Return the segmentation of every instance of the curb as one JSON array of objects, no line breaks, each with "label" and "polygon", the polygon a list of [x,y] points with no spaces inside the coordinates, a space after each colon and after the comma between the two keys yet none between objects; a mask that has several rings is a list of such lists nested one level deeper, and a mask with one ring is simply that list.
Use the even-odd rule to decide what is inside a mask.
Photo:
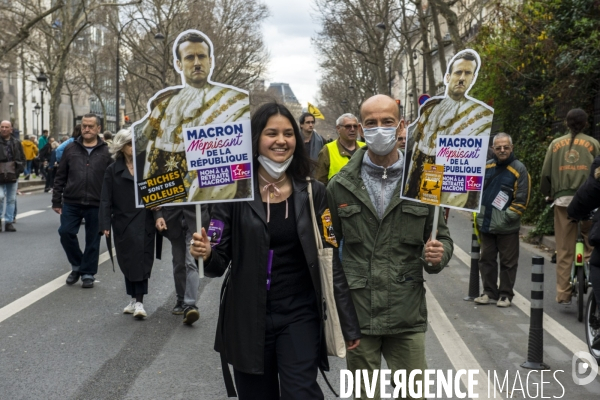
[{"label": "curb", "polygon": [[40,185],[32,186],[34,185],[29,185],[23,188],[18,188],[18,192],[19,192],[22,194],[28,194],[40,191],[43,191],[45,187],[45,185]]}]

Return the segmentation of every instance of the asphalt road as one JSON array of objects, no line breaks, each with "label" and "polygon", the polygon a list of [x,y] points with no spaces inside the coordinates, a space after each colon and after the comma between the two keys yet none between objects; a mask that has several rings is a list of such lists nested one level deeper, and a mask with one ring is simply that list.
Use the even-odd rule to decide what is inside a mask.
[{"label": "asphalt road", "polygon": [[[201,318],[193,327],[182,325],[181,318],[170,313],[175,301],[169,242],[165,241],[163,259],[155,261],[148,296],[144,299],[148,319],[139,322],[121,311],[128,302],[122,275],[117,266],[114,274],[109,260],[101,264],[94,289],[84,291],[79,284],[69,287],[58,282],[48,294],[38,294],[50,282],[68,273],[70,269],[57,235],[59,218],[50,208],[50,194],[36,193],[18,197],[17,233],[0,233],[0,400],[33,399],[226,399],[226,393],[222,382],[219,358],[213,347],[221,279],[202,279],[198,304]],[[492,387],[481,373],[496,374],[501,382],[508,373],[508,384],[503,389],[502,398],[534,398],[541,381],[540,373],[532,373],[527,381],[527,371],[519,366],[527,359],[529,318],[525,311],[515,305],[507,309],[477,305],[462,300],[468,291],[469,268],[463,261],[470,250],[470,221],[466,214],[451,211],[450,228],[457,247],[456,255],[446,269],[439,274],[426,276],[430,327],[426,337],[426,354],[429,368],[441,370],[480,369],[479,384],[482,394]],[[583,325],[575,319],[575,307],[559,307],[554,301],[555,286],[554,266],[546,253],[545,278],[545,312],[556,325],[544,325],[544,360],[551,368],[557,379],[550,374],[544,375],[544,396],[569,399],[597,399],[600,394],[600,378],[585,386],[575,385],[571,377],[573,350],[582,346],[585,339]],[[541,252],[533,246],[522,244],[517,282],[515,288],[525,299],[529,298],[531,283],[531,257]],[[344,360],[330,358],[331,371],[327,374],[335,389],[339,391],[340,370],[346,366]],[[326,399],[335,398],[319,377]],[[83,242],[83,226],[79,237]],[[23,306],[28,298],[31,305]],[[107,251],[103,244],[101,254]]]}]

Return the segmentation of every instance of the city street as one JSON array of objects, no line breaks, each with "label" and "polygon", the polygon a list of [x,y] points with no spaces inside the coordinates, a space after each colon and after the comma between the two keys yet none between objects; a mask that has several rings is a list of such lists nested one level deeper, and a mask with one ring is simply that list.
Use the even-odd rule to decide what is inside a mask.
[{"label": "city street", "polygon": [[[17,233],[0,232],[0,400],[39,399],[227,399],[222,379],[220,358],[213,348],[221,279],[201,279],[198,305],[201,319],[191,327],[182,324],[182,317],[170,314],[175,301],[169,241],[164,241],[162,260],[155,260],[148,293],[144,303],[149,318],[141,322],[121,312],[129,300],[125,293],[123,276],[116,264],[114,274],[104,240],[101,249],[101,262],[94,289],[84,291],[79,283],[69,287],[64,282],[70,268],[59,241],[58,232],[59,218],[50,207],[50,194],[38,192],[18,196]],[[469,215],[451,210],[449,224],[455,244],[454,256],[447,268],[438,275],[425,275],[430,326],[426,341],[428,368],[442,370],[478,369],[478,386],[474,389],[479,399],[492,398],[494,373],[501,385],[508,371],[508,380],[498,398],[556,398],[590,400],[600,397],[600,376],[587,386],[576,386],[571,376],[573,353],[587,350],[583,325],[576,318],[575,305],[559,307],[555,302],[555,264],[550,264],[550,255],[522,242],[515,297],[512,307],[480,306],[462,300],[468,292],[471,230]],[[530,373],[519,366],[527,360],[529,321],[529,299],[531,287],[531,260],[534,255],[545,256],[544,331],[544,361],[553,372],[543,374],[543,395],[539,392],[542,380],[539,372]],[[345,367],[344,360],[330,358],[331,370],[327,375],[336,391],[340,390],[340,369]],[[319,377],[326,399],[335,397]],[[83,240],[83,226],[79,236]]]}]

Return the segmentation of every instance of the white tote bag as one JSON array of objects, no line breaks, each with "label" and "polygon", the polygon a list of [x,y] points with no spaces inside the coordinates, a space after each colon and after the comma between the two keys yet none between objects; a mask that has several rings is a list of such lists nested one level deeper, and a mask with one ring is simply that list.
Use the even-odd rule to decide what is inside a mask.
[{"label": "white tote bag", "polygon": [[313,197],[311,180],[307,177],[308,183],[308,189],[312,221],[318,253],[319,268],[321,281],[321,288],[323,299],[325,306],[323,311],[324,313],[325,336],[328,355],[342,358],[346,358],[346,347],[344,338],[342,332],[334,296],[333,279],[333,248],[324,248],[316,218]]}]

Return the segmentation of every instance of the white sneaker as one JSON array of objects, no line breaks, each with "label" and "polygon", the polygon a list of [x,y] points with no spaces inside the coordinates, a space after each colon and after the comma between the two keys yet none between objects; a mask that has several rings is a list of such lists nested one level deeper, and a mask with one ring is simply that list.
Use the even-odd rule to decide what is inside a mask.
[{"label": "white sneaker", "polygon": [[474,299],[474,302],[481,305],[494,304],[498,301],[494,299],[490,299],[487,294],[481,294],[480,296]]},{"label": "white sneaker", "polygon": [[502,296],[498,302],[497,303],[497,307],[509,307],[511,306],[511,302],[506,296]]},{"label": "white sneaker", "polygon": [[134,317],[138,319],[142,319],[147,317],[147,315],[144,309],[143,304],[144,303],[136,302],[135,304],[135,308]]},{"label": "white sneaker", "polygon": [[128,314],[132,314],[135,312],[135,308],[136,300],[134,299],[132,299],[128,305],[124,308],[123,313]]}]

